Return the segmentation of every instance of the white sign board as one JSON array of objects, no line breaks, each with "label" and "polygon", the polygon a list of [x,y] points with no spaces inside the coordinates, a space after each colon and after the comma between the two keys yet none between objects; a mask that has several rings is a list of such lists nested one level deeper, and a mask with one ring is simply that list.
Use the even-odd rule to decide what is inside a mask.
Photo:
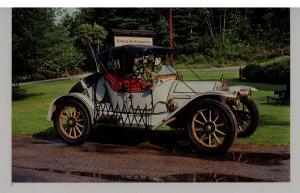
[{"label": "white sign board", "polygon": [[149,37],[128,37],[120,36],[116,36],[114,37],[114,41],[115,47],[116,47],[124,45],[132,44],[139,45],[153,45],[153,38]]}]

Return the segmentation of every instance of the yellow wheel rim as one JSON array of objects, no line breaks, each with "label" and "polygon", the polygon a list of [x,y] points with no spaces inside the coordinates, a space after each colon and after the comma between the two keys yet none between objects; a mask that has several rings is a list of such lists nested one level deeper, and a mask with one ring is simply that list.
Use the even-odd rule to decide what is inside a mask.
[{"label": "yellow wheel rim", "polygon": [[60,112],[59,119],[59,125],[61,132],[62,130],[63,135],[70,139],[76,139],[80,137],[83,133],[85,129],[85,122],[84,117],[82,111],[79,109],[73,106],[67,106]]},{"label": "yellow wheel rim", "polygon": [[225,138],[226,134],[226,123],[223,118],[216,110],[212,109],[203,109],[196,112],[192,119],[191,130],[192,130],[192,134],[194,138],[197,142],[205,147],[211,148],[220,146],[223,142]]}]

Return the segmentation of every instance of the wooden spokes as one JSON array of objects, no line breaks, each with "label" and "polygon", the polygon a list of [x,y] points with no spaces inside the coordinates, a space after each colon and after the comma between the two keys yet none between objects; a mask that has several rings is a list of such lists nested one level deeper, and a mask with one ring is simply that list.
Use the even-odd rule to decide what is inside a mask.
[{"label": "wooden spokes", "polygon": [[226,134],[226,122],[222,115],[216,110],[215,109],[205,108],[207,109],[202,109],[196,112],[192,119],[192,133],[197,142],[206,147],[216,147],[222,144],[225,138]]},{"label": "wooden spokes", "polygon": [[68,138],[72,139],[76,139],[80,137],[85,129],[85,122],[83,114],[79,109],[73,106],[66,106],[60,113],[59,119],[59,123],[60,129],[64,135]]}]

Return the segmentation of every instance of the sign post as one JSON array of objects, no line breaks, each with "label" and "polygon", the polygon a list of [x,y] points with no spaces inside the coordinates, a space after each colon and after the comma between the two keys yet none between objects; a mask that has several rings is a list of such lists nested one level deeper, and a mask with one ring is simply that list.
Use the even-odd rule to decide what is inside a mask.
[{"label": "sign post", "polygon": [[[170,48],[173,48],[173,31],[172,27],[173,29],[172,24],[172,8],[169,8],[169,30],[170,32],[169,45]],[[170,54],[170,64],[173,68],[173,54],[174,53]]]}]

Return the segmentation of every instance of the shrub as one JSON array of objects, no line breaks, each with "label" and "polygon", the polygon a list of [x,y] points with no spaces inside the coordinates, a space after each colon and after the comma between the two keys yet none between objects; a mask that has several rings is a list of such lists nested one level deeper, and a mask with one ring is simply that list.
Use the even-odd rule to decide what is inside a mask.
[{"label": "shrub", "polygon": [[68,74],[71,76],[76,75],[83,74],[83,70],[79,68],[76,67],[68,70]]},{"label": "shrub", "polygon": [[49,79],[52,79],[59,78],[63,75],[59,72],[50,72],[49,75]]},{"label": "shrub", "polygon": [[45,70],[38,73],[42,74],[46,79],[51,79],[58,78],[62,77],[62,73],[58,72],[54,72],[49,70]]},{"label": "shrub", "polygon": [[19,76],[15,78],[14,82],[17,82],[15,83],[30,81],[31,80],[31,76],[29,75],[22,75],[24,76]]},{"label": "shrub", "polygon": [[250,74],[251,74],[252,81],[257,82],[266,82],[267,78],[266,80],[266,73],[264,67],[260,66],[255,67],[253,70],[252,70]]},{"label": "shrub", "polygon": [[289,59],[288,61],[275,63],[264,66],[262,66],[254,64],[247,65],[242,72],[242,78],[244,78],[248,81],[255,82],[272,83],[285,84],[289,83],[290,79],[290,72]]},{"label": "shrub", "polygon": [[241,75],[242,77],[243,78],[249,81],[254,81],[255,79],[253,76],[252,71],[258,67],[259,65],[254,64],[250,64],[246,66],[243,70]]},{"label": "shrub", "polygon": [[31,79],[34,81],[43,80],[46,78],[44,76],[38,73],[34,73],[33,75],[32,73]]},{"label": "shrub", "polygon": [[266,68],[266,72],[268,77],[268,81],[266,82],[273,83],[285,83],[289,81],[290,77],[290,69],[289,64],[283,63],[273,63],[275,64],[267,65]]},{"label": "shrub", "polygon": [[38,71],[38,73],[42,75],[47,79],[49,79],[49,73],[53,72],[49,70],[44,70],[42,71]]}]

